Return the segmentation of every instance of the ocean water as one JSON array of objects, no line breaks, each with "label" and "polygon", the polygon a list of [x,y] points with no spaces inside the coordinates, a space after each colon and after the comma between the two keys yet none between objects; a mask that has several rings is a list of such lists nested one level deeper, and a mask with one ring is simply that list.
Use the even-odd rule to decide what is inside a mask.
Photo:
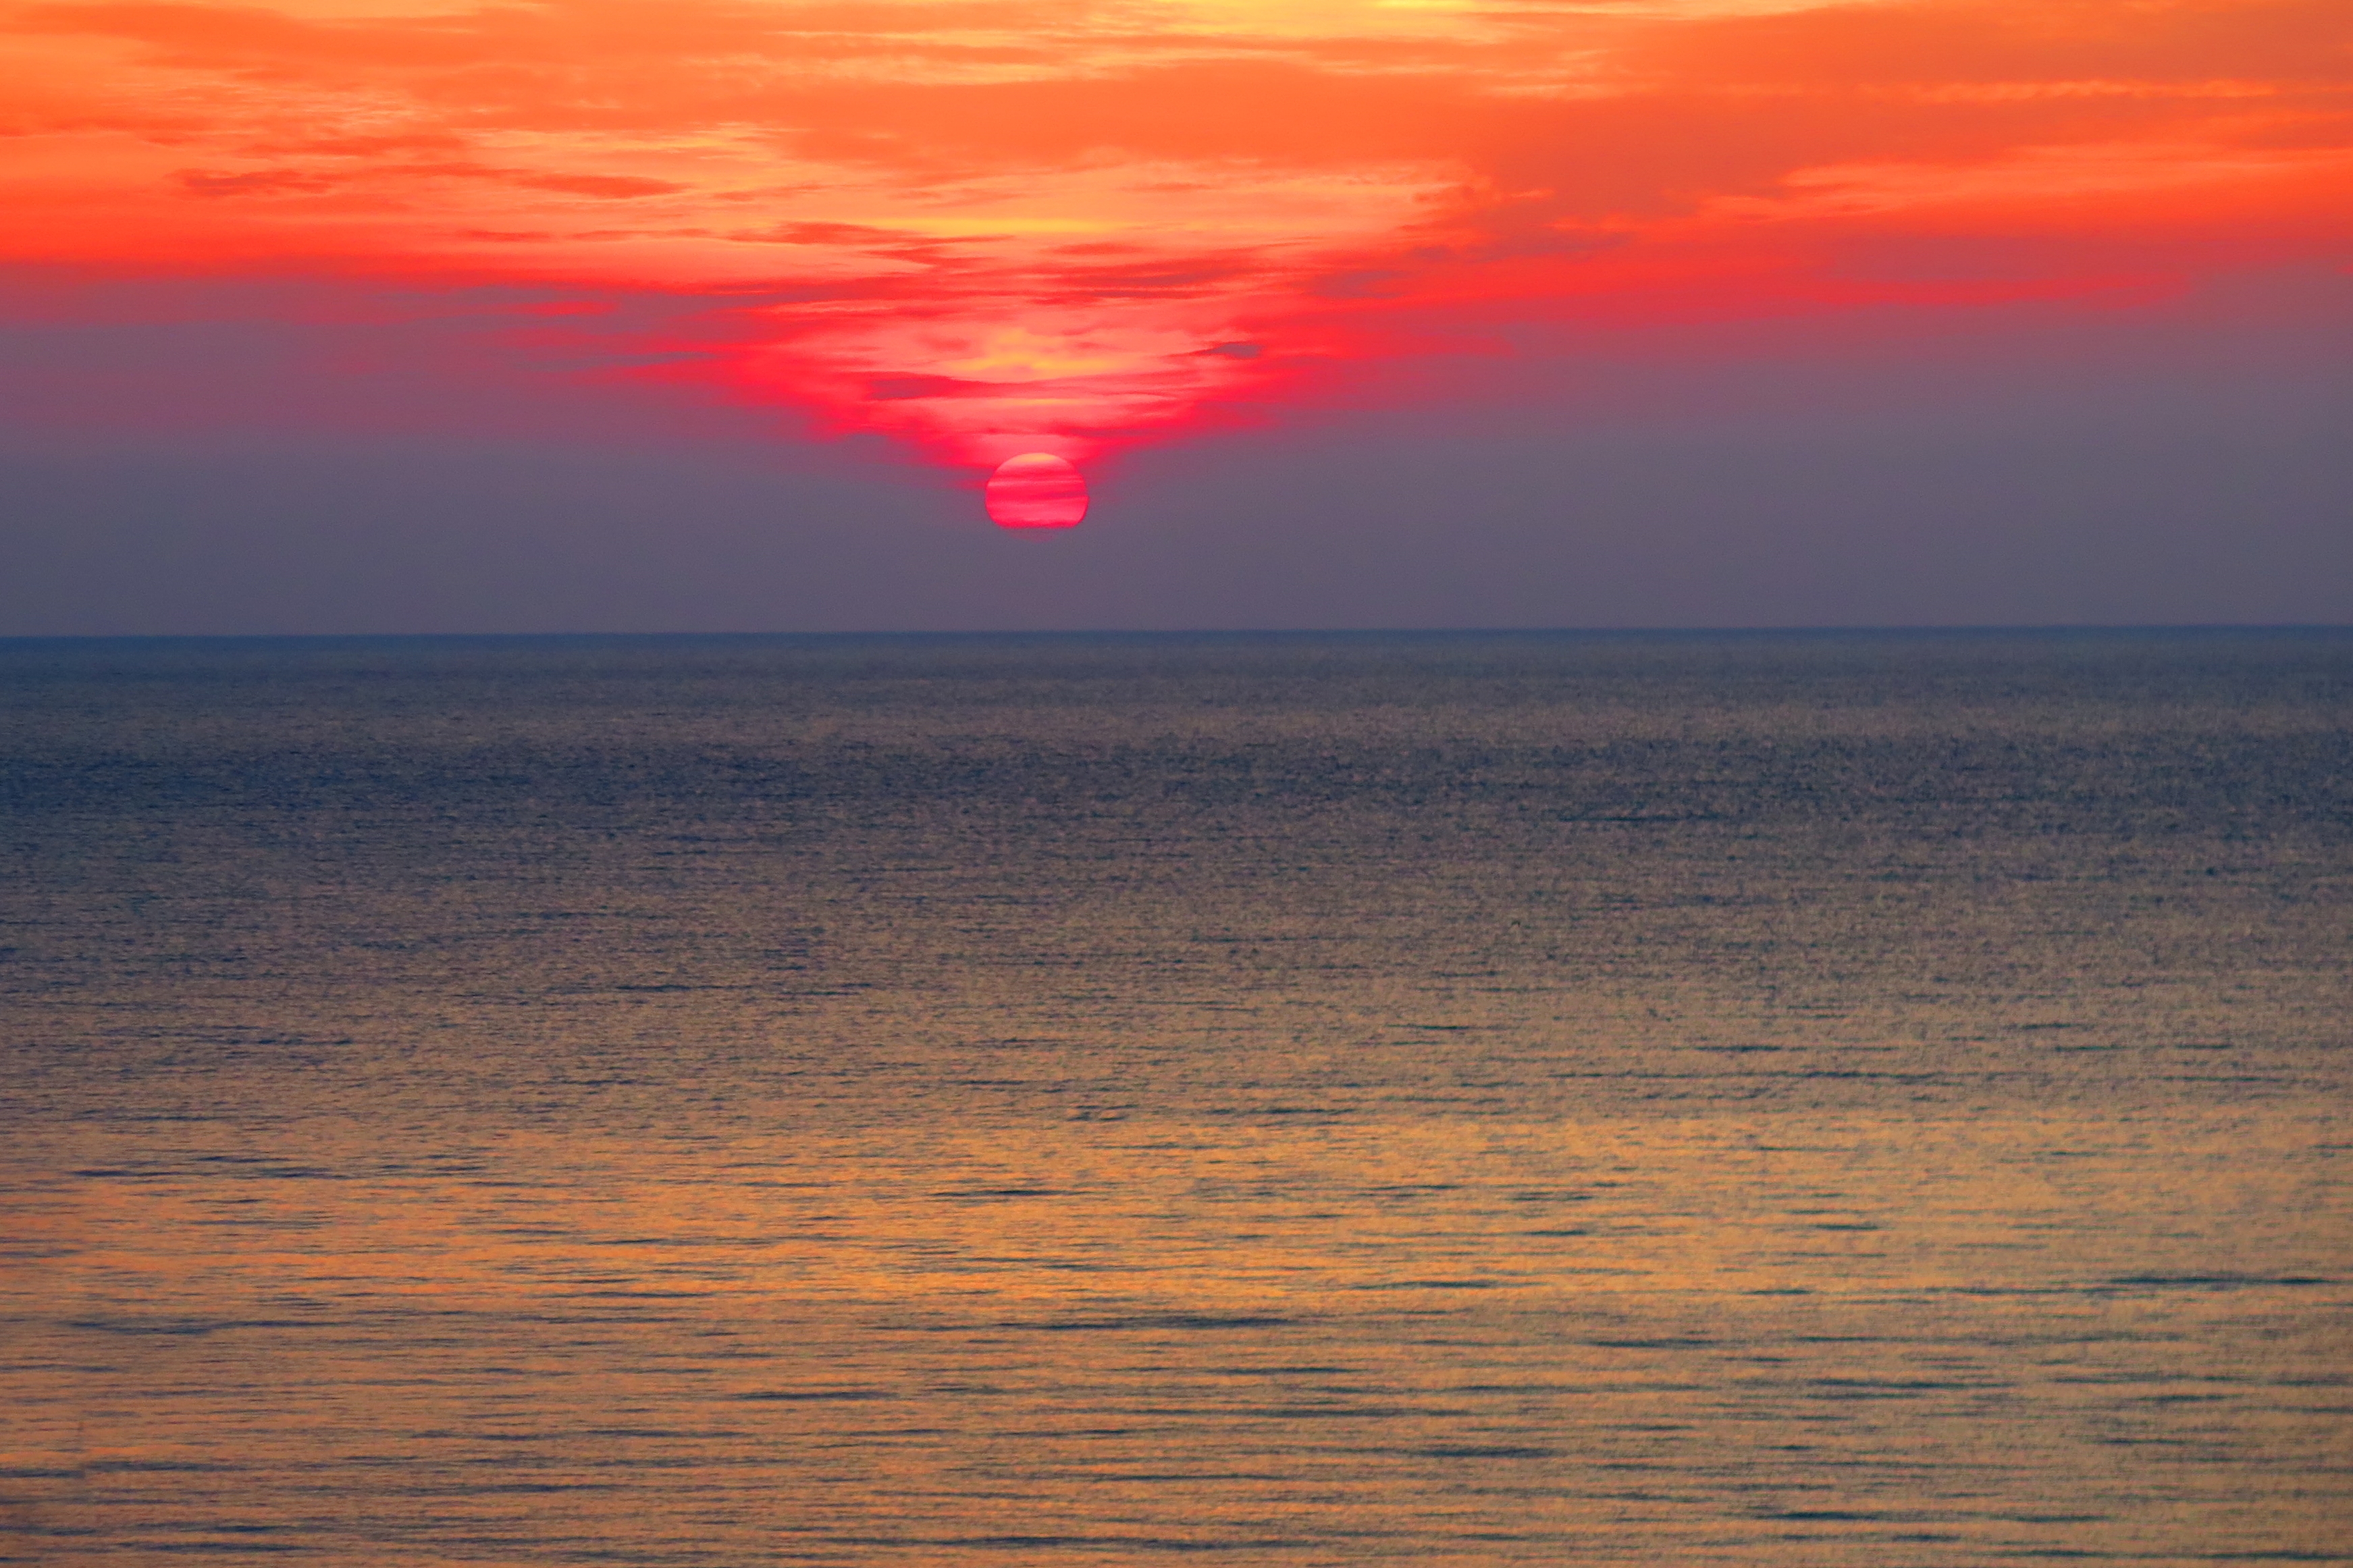
[{"label": "ocean water", "polygon": [[2353,1563],[2353,1232],[2346,1184],[2353,956],[2353,634],[950,637],[1,644],[0,1561],[57,1564],[1469,1564]]}]

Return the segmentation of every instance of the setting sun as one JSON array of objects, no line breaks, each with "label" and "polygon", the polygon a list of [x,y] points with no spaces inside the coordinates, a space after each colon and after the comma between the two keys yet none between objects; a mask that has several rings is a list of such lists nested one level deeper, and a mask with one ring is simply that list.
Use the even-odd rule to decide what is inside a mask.
[{"label": "setting sun", "polygon": [[1008,458],[997,468],[985,487],[987,514],[999,527],[1008,529],[1059,529],[1077,526],[1086,516],[1090,499],[1084,479],[1068,460],[1050,453],[1029,453]]}]

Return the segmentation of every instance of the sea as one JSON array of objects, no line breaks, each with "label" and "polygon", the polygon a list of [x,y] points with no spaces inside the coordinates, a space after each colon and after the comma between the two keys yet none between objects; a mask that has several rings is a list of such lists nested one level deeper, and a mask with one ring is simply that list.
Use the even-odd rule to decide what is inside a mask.
[{"label": "sea", "polygon": [[2353,630],[1691,634],[1429,634],[48,640],[0,645],[0,1559],[40,1564],[548,1565],[1729,1564],[1771,1568],[2353,1563]]}]

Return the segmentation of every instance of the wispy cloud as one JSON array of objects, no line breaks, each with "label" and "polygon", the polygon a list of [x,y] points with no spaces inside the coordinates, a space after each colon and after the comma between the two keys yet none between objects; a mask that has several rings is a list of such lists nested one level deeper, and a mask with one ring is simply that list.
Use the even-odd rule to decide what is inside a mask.
[{"label": "wispy cloud", "polygon": [[[680,303],[649,350],[746,397],[800,406],[833,428],[883,430],[960,465],[1042,447],[1078,458],[1346,381],[1350,366],[1489,342],[1497,328],[1841,310],[1862,304],[2090,295],[2254,253],[2345,258],[2353,236],[2353,18],[2338,0],[1903,0],[1871,5],[1382,3],[1378,0],[553,0],[533,5],[96,3],[0,6],[0,47],[12,61],[0,112],[0,256],[18,261],[132,271],[267,271],[662,294]],[[2035,260],[1989,271],[1978,259],[1993,237]]]}]

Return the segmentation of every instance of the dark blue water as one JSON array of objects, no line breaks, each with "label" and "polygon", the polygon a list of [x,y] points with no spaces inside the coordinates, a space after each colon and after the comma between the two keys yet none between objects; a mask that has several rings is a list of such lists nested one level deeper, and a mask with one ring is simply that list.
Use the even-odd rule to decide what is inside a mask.
[{"label": "dark blue water", "polygon": [[2,1561],[385,1563],[1702,1563],[1819,1565],[2348,1562],[2353,1247],[2344,1177],[2353,907],[2353,634],[1040,637],[0,644],[0,1052]]}]

